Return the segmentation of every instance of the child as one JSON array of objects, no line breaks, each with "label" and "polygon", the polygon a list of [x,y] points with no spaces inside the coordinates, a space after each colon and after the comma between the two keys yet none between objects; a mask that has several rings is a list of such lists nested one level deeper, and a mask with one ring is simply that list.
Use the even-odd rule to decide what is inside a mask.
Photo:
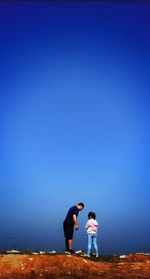
[{"label": "child", "polygon": [[86,224],[85,228],[87,229],[88,241],[88,247],[87,256],[90,257],[90,256],[92,245],[92,243],[95,249],[96,255],[96,257],[98,257],[98,253],[97,238],[97,232],[98,222],[94,219],[96,219],[96,216],[94,212],[89,212],[88,217],[89,219]]}]

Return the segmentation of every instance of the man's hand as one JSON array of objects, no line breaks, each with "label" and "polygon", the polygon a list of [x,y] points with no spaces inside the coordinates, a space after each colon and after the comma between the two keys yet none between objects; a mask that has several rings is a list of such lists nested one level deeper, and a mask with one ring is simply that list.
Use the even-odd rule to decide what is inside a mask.
[{"label": "man's hand", "polygon": [[80,229],[79,228],[78,224],[76,224],[75,227],[76,230]]},{"label": "man's hand", "polygon": [[75,225],[75,229],[78,230],[79,228],[77,220],[77,216],[74,214],[73,216],[73,220]]}]

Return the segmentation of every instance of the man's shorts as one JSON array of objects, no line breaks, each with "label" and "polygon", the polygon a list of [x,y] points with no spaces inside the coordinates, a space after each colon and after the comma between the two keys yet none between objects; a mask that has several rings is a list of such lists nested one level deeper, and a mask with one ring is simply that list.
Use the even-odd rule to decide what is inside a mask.
[{"label": "man's shorts", "polygon": [[74,233],[73,225],[71,224],[69,224],[65,222],[64,221],[63,226],[65,238],[69,240],[73,238],[73,231]]}]

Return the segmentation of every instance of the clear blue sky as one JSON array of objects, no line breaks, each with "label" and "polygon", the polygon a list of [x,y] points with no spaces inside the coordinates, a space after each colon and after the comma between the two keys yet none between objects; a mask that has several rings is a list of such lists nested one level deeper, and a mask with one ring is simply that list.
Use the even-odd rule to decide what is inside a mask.
[{"label": "clear blue sky", "polygon": [[79,232],[74,235],[74,249],[86,249],[87,241],[84,226],[87,220],[87,215],[90,210],[96,212],[100,226],[98,239],[99,243],[100,253],[150,252],[150,212],[149,208],[150,194],[150,150],[149,146],[150,138],[150,75],[150,38],[149,34],[150,26],[150,3],[146,2],[94,2],[78,2],[68,1],[61,3],[38,1],[28,2],[0,2],[0,120],[0,203],[1,207],[0,222],[0,248],[11,248],[16,244],[18,248],[34,248],[60,251],[64,249],[64,242],[62,224],[69,207],[81,201],[85,203],[85,210],[79,214]]}]

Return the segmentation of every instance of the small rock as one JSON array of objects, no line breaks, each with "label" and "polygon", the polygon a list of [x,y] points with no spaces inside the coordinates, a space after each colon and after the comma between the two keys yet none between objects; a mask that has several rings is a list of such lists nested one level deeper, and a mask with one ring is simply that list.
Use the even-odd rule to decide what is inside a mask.
[{"label": "small rock", "polygon": [[121,255],[118,257],[122,258],[126,258],[126,255]]},{"label": "small rock", "polygon": [[17,253],[20,253],[20,251],[16,250],[10,250],[6,252],[9,253],[15,253],[13,254]]},{"label": "small rock", "polygon": [[104,272],[100,272],[97,274],[102,275],[104,274]]},{"label": "small rock", "polygon": [[47,252],[50,254],[56,254],[56,251],[54,250],[52,251]]},{"label": "small rock", "polygon": [[87,263],[87,260],[83,259],[83,261]]},{"label": "small rock", "polygon": [[81,251],[83,250],[79,250],[74,252],[77,254],[84,253]]}]

